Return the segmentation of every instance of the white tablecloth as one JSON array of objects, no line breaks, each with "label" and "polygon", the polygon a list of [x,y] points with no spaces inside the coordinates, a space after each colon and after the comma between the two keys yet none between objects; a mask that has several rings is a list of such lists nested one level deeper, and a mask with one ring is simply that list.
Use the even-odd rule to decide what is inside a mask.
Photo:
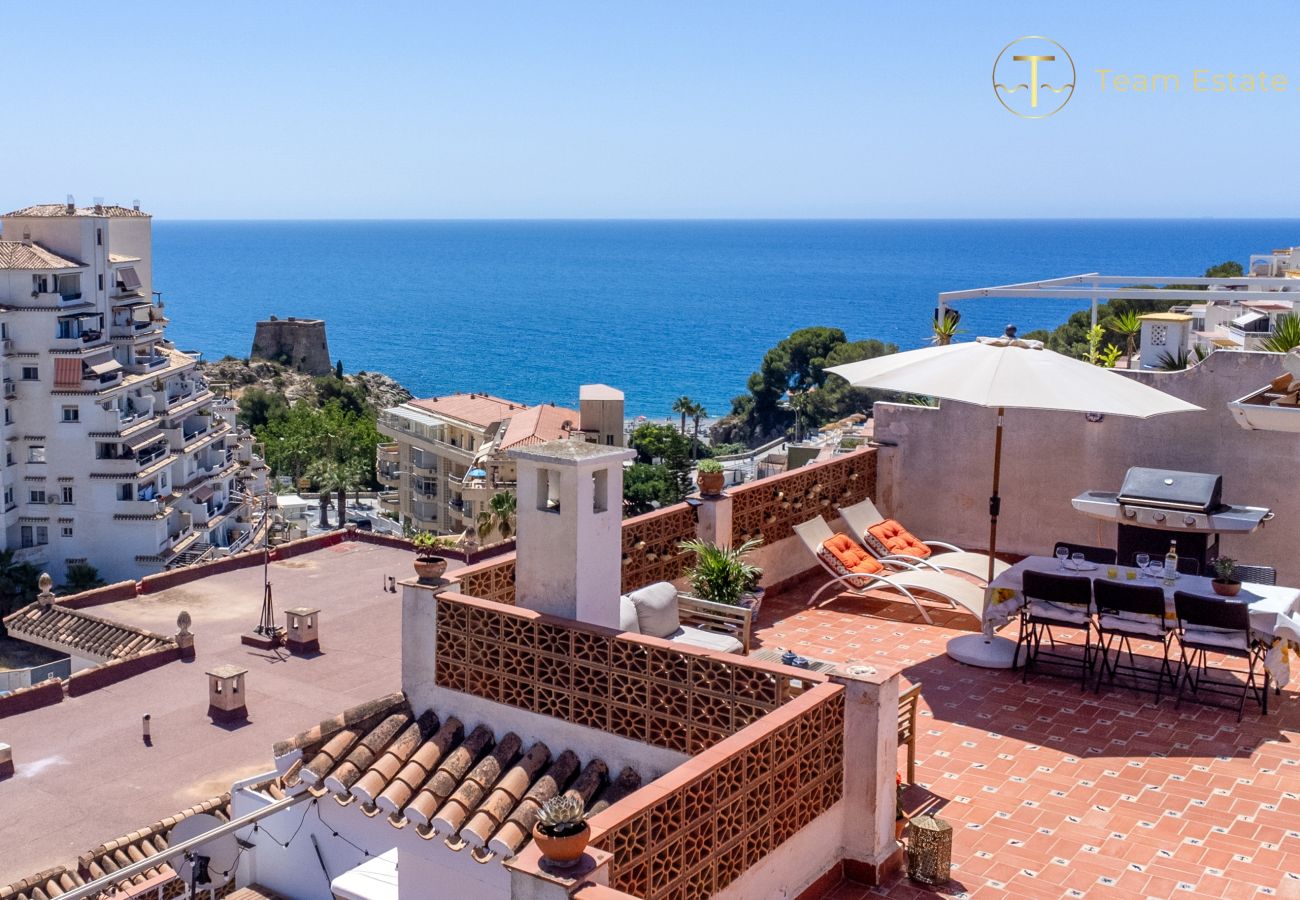
[{"label": "white tablecloth", "polygon": [[[1289,649],[1300,649],[1300,588],[1245,583],[1235,599],[1249,603],[1252,632],[1256,638],[1271,645],[1265,660],[1265,666],[1280,686],[1289,682]],[[986,633],[991,633],[1016,618],[1023,603],[1022,592],[1024,571],[1085,575],[1094,579],[1107,579],[1108,566],[1100,565],[1094,571],[1071,572],[1069,562],[1064,572],[1057,558],[1036,556],[1024,559],[997,577],[988,585],[983,618]],[[1215,597],[1209,577],[1180,574],[1174,585],[1165,585],[1160,577],[1141,577],[1129,583],[1125,576],[1126,567],[1118,567],[1118,582],[1161,586],[1165,594],[1168,618],[1174,618],[1174,593],[1180,591]]]}]

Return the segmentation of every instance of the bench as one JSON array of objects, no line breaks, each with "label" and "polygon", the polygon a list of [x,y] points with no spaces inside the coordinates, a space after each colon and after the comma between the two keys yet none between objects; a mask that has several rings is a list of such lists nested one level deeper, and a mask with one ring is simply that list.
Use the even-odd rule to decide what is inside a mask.
[{"label": "bench", "polygon": [[656,637],[716,652],[745,653],[749,650],[752,613],[749,609],[719,604],[680,594],[670,582],[659,582],[620,596],[620,628],[625,632]]}]

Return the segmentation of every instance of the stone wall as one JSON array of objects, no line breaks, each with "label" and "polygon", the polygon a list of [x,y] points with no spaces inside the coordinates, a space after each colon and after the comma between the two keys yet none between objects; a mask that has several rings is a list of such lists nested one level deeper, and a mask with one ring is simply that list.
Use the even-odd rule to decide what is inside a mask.
[{"label": "stone wall", "polygon": [[269,320],[257,322],[250,358],[279,362],[301,372],[315,376],[327,375],[334,369],[328,347],[325,321],[317,319],[301,319],[292,317],[282,320],[273,316]]}]

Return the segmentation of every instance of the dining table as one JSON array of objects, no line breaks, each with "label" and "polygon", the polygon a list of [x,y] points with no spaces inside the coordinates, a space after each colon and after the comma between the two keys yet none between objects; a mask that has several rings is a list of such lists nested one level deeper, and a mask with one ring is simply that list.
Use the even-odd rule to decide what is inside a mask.
[{"label": "dining table", "polygon": [[[988,584],[981,618],[984,634],[991,635],[1018,617],[1024,602],[1022,591],[1025,572],[1030,571],[1088,577],[1093,580],[1108,580],[1161,587],[1165,595],[1167,620],[1175,620],[1174,594],[1180,592],[1216,597],[1211,578],[1180,572],[1172,582],[1166,582],[1161,568],[1154,566],[1143,570],[1133,567],[1102,564],[1043,556],[1029,556],[1010,567]],[[1242,583],[1238,594],[1230,599],[1248,603],[1252,636],[1267,646],[1264,664],[1277,686],[1285,686],[1290,680],[1290,655],[1300,651],[1300,588],[1277,585]]]}]

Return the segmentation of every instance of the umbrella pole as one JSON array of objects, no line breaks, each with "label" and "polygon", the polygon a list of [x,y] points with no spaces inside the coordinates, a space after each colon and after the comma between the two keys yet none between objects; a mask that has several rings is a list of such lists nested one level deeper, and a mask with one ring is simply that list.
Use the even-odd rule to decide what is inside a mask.
[{"label": "umbrella pole", "polygon": [[996,428],[992,491],[989,503],[990,526],[988,582],[991,584],[994,578],[994,573],[998,518],[1000,510],[1000,501],[999,490],[1003,432],[1003,423],[1004,407],[998,407]]}]

